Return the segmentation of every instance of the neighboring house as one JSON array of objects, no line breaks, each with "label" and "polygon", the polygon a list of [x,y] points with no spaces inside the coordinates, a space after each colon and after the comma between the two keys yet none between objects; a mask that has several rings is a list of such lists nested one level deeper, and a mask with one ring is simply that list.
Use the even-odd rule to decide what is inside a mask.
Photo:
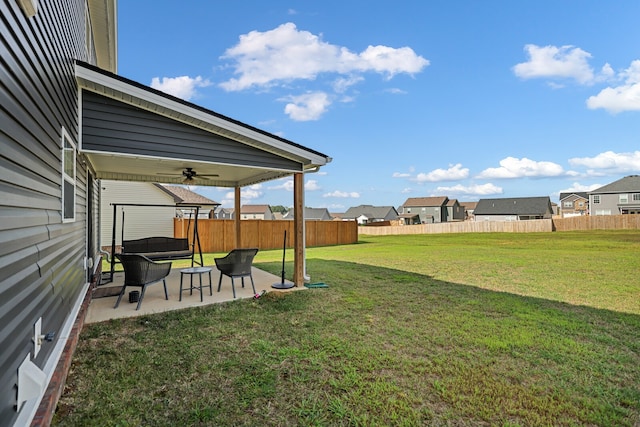
[{"label": "neighboring house", "polygon": [[199,219],[206,219],[212,217],[215,210],[221,204],[205,197],[186,188],[181,186],[158,184],[153,184],[162,190],[172,195],[177,208],[176,211],[176,216],[179,217],[190,218],[193,214],[193,206],[198,206]]},{"label": "neighboring house", "polygon": [[592,191],[588,193],[589,199],[589,211],[591,215],[640,214],[640,175],[630,175],[621,179]]},{"label": "neighboring house", "polygon": [[539,219],[550,219],[553,215],[553,210],[550,199],[547,195],[542,197],[501,198],[495,199],[480,199],[474,211],[475,221],[513,221]]},{"label": "neighboring house", "polygon": [[[224,186],[239,194],[243,187],[287,177],[294,177],[293,205],[303,201],[305,172],[317,171],[332,160],[325,154],[126,78],[117,74],[117,2],[113,0],[6,0],[1,3],[2,37],[0,98],[2,102],[0,150],[0,349],[0,426],[49,425],[68,370],[100,270],[100,217],[113,215],[111,211],[101,212],[101,180],[154,183],[167,177],[165,183],[182,184],[185,171],[198,170],[197,185]],[[298,287],[304,284],[304,240],[295,241],[293,279]],[[241,221],[234,221],[236,240],[241,244]]]},{"label": "neighboring house", "polygon": [[397,210],[392,206],[384,206],[358,205],[360,206],[350,208],[342,215],[342,219],[346,221],[349,220],[356,220],[358,224],[366,224],[375,222],[390,221],[400,219]]},{"label": "neighboring house", "polygon": [[586,215],[588,214],[589,198],[587,192],[570,192],[566,193],[560,193],[559,198],[559,214],[562,217],[569,217]]},{"label": "neighboring house", "polygon": [[[198,206],[203,211],[198,218],[207,218],[210,210],[220,204],[207,198],[182,187],[165,185],[155,183],[101,180],[100,193],[100,209],[102,213],[100,220],[100,246],[104,249],[111,248],[113,235],[114,204],[118,204],[116,208],[115,217],[116,222],[115,245],[120,245],[122,237],[126,240],[159,236],[174,237],[174,217],[189,217],[195,213],[194,209],[180,207],[185,205]],[[144,205],[158,205],[156,206],[130,206],[135,204]]]},{"label": "neighboring house", "polygon": [[219,207],[215,210],[214,217],[216,219],[234,219],[234,208],[227,208]]},{"label": "neighboring house", "polygon": [[474,220],[474,212],[476,205],[477,207],[477,202],[460,202],[460,204],[463,208],[465,211],[465,220]]},{"label": "neighboring house", "polygon": [[449,217],[449,211],[447,205],[449,201],[448,197],[444,196],[437,197],[426,197],[408,198],[400,208],[400,214],[418,214],[420,218],[421,223],[436,223],[447,222]]},{"label": "neighboring house", "polygon": [[345,214],[344,212],[340,212],[338,213],[335,212],[331,213],[333,220],[341,221],[344,220],[344,216]]},{"label": "neighboring house", "polygon": [[249,219],[270,220],[274,219],[273,213],[269,205],[243,205],[241,208],[240,219]]},{"label": "neighboring house", "polygon": [[463,206],[459,203],[457,199],[449,199],[446,206],[447,210],[447,221],[465,221],[465,210]]},{"label": "neighboring house", "polygon": [[408,214],[399,214],[399,218],[403,221],[404,225],[414,225],[421,224],[421,220],[419,215],[410,213]]},{"label": "neighboring house", "polygon": [[[316,208],[304,207],[304,220],[326,220],[330,221],[334,219],[333,217],[326,208]],[[288,220],[292,220],[294,217],[294,211],[292,207],[283,217],[282,219]]]}]

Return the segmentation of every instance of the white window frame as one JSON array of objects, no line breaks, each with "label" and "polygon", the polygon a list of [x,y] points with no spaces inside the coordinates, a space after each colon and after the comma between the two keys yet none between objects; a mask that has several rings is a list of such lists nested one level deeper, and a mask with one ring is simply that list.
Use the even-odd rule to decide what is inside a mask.
[{"label": "white window frame", "polygon": [[595,204],[599,204],[600,202],[600,195],[593,195],[593,203]]},{"label": "white window frame", "polygon": [[640,193],[633,193],[632,196],[632,201],[636,202],[639,201],[640,201]]},{"label": "white window frame", "polygon": [[627,194],[619,194],[619,204],[628,204],[629,202],[629,195]]},{"label": "white window frame", "polygon": [[[76,188],[77,184],[76,179],[77,175],[76,158],[76,145],[71,139],[64,126],[61,131],[61,172],[62,178],[61,187],[62,191],[61,204],[62,223],[75,222],[76,218]],[[68,196],[65,183],[71,185],[73,190],[72,199],[72,211],[70,214],[65,208],[65,207]],[[72,163],[71,167],[67,168],[69,159]],[[70,154],[70,158],[66,157]]]}]

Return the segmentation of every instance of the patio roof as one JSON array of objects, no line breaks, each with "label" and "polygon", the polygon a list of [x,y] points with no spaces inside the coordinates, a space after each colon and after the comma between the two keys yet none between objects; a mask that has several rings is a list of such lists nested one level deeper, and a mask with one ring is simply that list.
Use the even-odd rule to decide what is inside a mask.
[{"label": "patio roof", "polygon": [[195,185],[231,187],[241,187],[302,172],[314,171],[333,160],[326,155],[288,140],[170,95],[83,62],[77,61],[75,67],[81,102],[81,134],[78,148],[94,170],[97,179],[172,183],[183,184],[182,170],[192,167],[197,173]]}]

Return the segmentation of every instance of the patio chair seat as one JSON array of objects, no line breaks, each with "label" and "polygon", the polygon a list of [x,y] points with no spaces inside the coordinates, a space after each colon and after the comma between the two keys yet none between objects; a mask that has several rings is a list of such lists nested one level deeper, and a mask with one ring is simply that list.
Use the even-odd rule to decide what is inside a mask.
[{"label": "patio chair seat", "polygon": [[169,274],[171,269],[171,263],[161,263],[155,262],[143,255],[139,254],[116,254],[115,257],[119,259],[123,266],[125,275],[124,284],[116,302],[114,309],[118,307],[127,286],[142,287],[138,301],[136,311],[140,308],[147,286],[162,281],[164,286],[165,297],[168,301],[168,295],[166,282],[166,278]]},{"label": "patio chair seat", "polygon": [[217,267],[220,272],[218,287],[218,291],[220,293],[222,277],[225,275],[231,278],[232,285],[233,297],[236,298],[234,278],[241,278],[242,287],[244,288],[244,277],[249,277],[252,285],[253,293],[256,294],[255,286],[252,275],[252,263],[254,258],[258,251],[258,248],[237,248],[239,249],[234,249],[224,257],[214,259]]}]

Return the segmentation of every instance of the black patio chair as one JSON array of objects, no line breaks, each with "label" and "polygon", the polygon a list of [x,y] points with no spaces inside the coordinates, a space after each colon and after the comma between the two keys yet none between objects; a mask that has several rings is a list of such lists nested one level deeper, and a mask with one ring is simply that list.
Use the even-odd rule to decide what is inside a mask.
[{"label": "black patio chair", "polygon": [[214,259],[217,267],[220,273],[218,288],[218,292],[220,291],[222,278],[225,275],[231,278],[233,294],[233,297],[236,298],[234,279],[240,277],[241,279],[243,289],[244,287],[244,277],[248,276],[251,280],[254,296],[256,293],[255,287],[251,272],[252,264],[254,258],[258,251],[258,248],[241,248],[239,249],[235,249],[230,252],[224,257]]},{"label": "black patio chair", "polygon": [[145,292],[148,285],[162,281],[164,286],[165,297],[168,301],[168,295],[166,282],[165,278],[169,275],[171,268],[171,263],[161,263],[155,262],[144,256],[139,254],[116,254],[115,257],[119,259],[123,266],[125,274],[124,284],[116,302],[114,309],[118,307],[127,286],[140,287],[142,288],[138,301],[136,311],[140,308]]}]

